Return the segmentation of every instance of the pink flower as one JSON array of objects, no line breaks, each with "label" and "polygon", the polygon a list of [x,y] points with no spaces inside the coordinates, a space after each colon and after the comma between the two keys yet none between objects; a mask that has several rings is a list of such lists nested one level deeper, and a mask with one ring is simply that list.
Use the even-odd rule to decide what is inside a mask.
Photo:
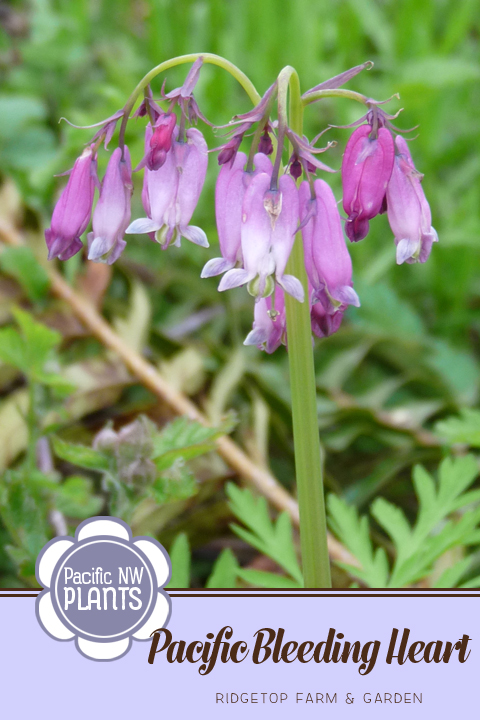
[{"label": "pink flower", "polygon": [[69,179],[54,209],[50,228],[45,231],[45,237],[48,249],[48,259],[58,258],[62,260],[67,260],[81,250],[83,246],[80,237],[89,224],[94,196],[95,185],[98,181],[96,175],[96,153],[93,146],[85,149],[82,155],[78,158],[69,174]]},{"label": "pink flower", "polygon": [[241,239],[242,213],[243,200],[248,186],[253,178],[261,172],[271,175],[272,169],[271,161],[263,154],[257,153],[254,159],[255,170],[251,173],[244,170],[247,160],[245,153],[239,151],[232,165],[224,164],[221,168],[216,185],[215,198],[215,209],[220,248],[222,257],[209,260],[203,269],[201,277],[204,278],[218,275],[235,267],[237,262],[242,262]]},{"label": "pink flower", "polygon": [[262,298],[255,304],[253,328],[244,341],[244,345],[256,345],[259,349],[263,349],[269,354],[273,353],[281,344],[286,344],[286,317],[284,291],[280,288],[275,289],[274,307],[272,307],[272,296],[266,298]]},{"label": "pink flower", "polygon": [[111,264],[116,261],[126,246],[123,236],[130,221],[131,213],[130,203],[133,190],[131,171],[131,163],[128,148],[125,146],[123,159],[121,149],[117,148],[113,153],[108,164],[100,193],[100,197],[93,213],[93,231],[87,235],[89,249],[88,256],[90,260],[104,262]]},{"label": "pink flower", "polygon": [[[309,183],[305,180],[299,187],[300,215],[303,226],[302,233],[304,243],[305,263],[308,277],[312,287],[311,305],[320,302],[328,316],[339,312],[343,312],[348,304],[359,307],[360,301],[352,286],[352,266],[350,256],[344,238],[337,206],[332,190],[325,181],[318,179],[314,181],[315,198],[312,200]],[[315,312],[316,317],[322,315],[318,307]]]},{"label": "pink flower", "polygon": [[395,242],[397,247],[396,256],[397,264],[420,262],[425,262],[429,257],[433,242],[438,242],[438,236],[431,224],[431,212],[421,185],[421,175],[416,170],[406,142],[403,137],[397,135],[395,142],[398,153],[395,157],[394,167],[387,191],[388,220],[395,237]]},{"label": "pink flower", "polygon": [[340,309],[331,314],[326,310],[322,302],[317,302],[311,306],[311,323],[312,331],[317,337],[322,338],[327,337],[337,332],[343,319],[344,310]]},{"label": "pink flower", "polygon": [[[127,234],[155,233],[154,238],[165,250],[171,243],[179,246],[181,236],[203,247],[209,247],[205,232],[200,228],[189,224],[200,195],[204,182],[208,163],[207,146],[202,134],[196,128],[191,128],[186,131],[186,142],[177,142],[178,130],[174,132],[174,141],[171,149],[167,154],[164,164],[157,170],[152,171],[145,167],[144,183],[142,194],[142,201],[148,217],[135,220],[126,230]],[[150,141],[151,126],[147,131],[145,144]]]},{"label": "pink flower", "polygon": [[372,137],[372,126],[368,124],[359,127],[354,131],[347,144],[342,163],[343,207],[348,216],[345,230],[348,237],[351,241],[358,241],[364,238],[368,233],[370,220],[380,213],[385,196],[387,185],[392,173],[394,158],[394,145],[391,132],[384,127],[380,127],[377,137]]},{"label": "pink flower", "polygon": [[258,299],[268,296],[273,291],[275,282],[295,298],[302,302],[304,297],[303,288],[299,280],[293,276],[284,274],[286,266],[293,244],[298,222],[298,191],[291,177],[284,175],[280,178],[278,191],[270,190],[271,177],[268,173],[261,172],[252,179],[245,193],[242,209],[241,244],[244,267],[229,270],[222,279],[218,289],[222,291],[248,283],[250,293]]},{"label": "pink flower", "polygon": [[145,163],[148,169],[152,171],[156,171],[164,164],[167,154],[171,148],[174,130],[176,125],[176,117],[175,113],[170,112],[161,114],[157,119],[149,143],[149,150],[146,154]]}]

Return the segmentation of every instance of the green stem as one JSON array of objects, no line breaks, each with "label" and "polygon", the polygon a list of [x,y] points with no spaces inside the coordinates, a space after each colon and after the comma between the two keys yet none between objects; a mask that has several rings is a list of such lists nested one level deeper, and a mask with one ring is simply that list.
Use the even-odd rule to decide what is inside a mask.
[{"label": "green stem", "polygon": [[36,403],[37,387],[33,380],[29,379],[28,386],[29,400],[28,413],[26,419],[28,430],[27,464],[28,469],[31,474],[36,469],[37,463],[37,444],[40,434],[38,428],[38,421],[36,409]]},{"label": "green stem", "polygon": [[[327,543],[327,534],[322,467],[316,398],[316,391],[308,287],[301,232],[297,232],[287,271],[301,280],[305,293],[305,300],[302,304],[285,294],[286,305],[288,352],[292,401],[292,411],[296,475],[300,516],[300,532],[304,585],[308,588],[331,588],[330,566]],[[294,68],[285,68],[279,76],[279,120],[286,103],[287,88],[290,90],[290,128],[301,137],[303,130],[303,107],[298,76]]]},{"label": "green stem", "polygon": [[240,84],[244,89],[254,106],[260,101],[261,97],[248,77],[237,67],[232,63],[220,56],[210,53],[193,53],[170,59],[160,64],[147,73],[132,92],[126,103],[119,134],[119,145],[123,148],[126,127],[131,112],[139,95],[151,82],[157,75],[171,68],[181,64],[192,63],[201,57],[205,63],[213,64],[222,68],[231,74]]},{"label": "green stem", "polygon": [[300,103],[304,106],[325,98],[332,97],[340,97],[353,100],[368,106],[368,98],[360,93],[354,91],[337,88],[331,89],[319,90],[304,94],[300,99]]}]

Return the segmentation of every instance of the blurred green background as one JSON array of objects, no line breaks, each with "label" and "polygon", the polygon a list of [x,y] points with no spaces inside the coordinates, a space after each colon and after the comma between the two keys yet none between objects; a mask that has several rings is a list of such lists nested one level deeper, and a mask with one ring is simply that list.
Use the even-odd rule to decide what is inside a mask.
[{"label": "blurred green background", "polygon": [[[363,306],[348,313],[339,334],[316,345],[319,422],[326,455],[326,486],[362,510],[379,492],[413,517],[417,508],[410,479],[412,466],[419,461],[434,469],[445,452],[445,444],[434,431],[436,421],[478,404],[480,310],[480,4],[475,0],[72,0],[0,1],[0,171],[3,182],[1,215],[10,213],[35,245],[40,239],[62,182],[52,177],[70,167],[93,131],[77,130],[57,121],[63,116],[79,126],[100,121],[121,107],[139,79],[154,65],[176,54],[205,51],[222,54],[246,72],[262,95],[286,63],[298,69],[303,91],[367,59],[375,62],[374,68],[351,81],[348,86],[378,100],[401,94],[387,106],[390,112],[405,108],[396,122],[401,129],[419,125],[410,147],[426,193],[440,240],[427,264],[396,267],[393,238],[385,215],[372,222],[369,237],[351,248],[355,285]],[[241,345],[252,323],[253,303],[242,289],[219,296],[215,280],[199,280],[200,269],[209,257],[218,256],[213,204],[216,158],[211,156],[207,182],[193,220],[207,231],[211,247],[207,252],[186,243],[165,253],[145,239],[133,238],[111,276],[98,275],[104,313],[181,389],[190,394],[215,420],[232,407],[239,417],[234,436],[261,463],[269,463],[276,476],[292,491],[294,474],[286,355],[283,347],[271,357]],[[160,517],[153,530],[167,545],[179,531],[186,530],[194,550],[194,583],[202,583],[219,549],[226,543],[245,553],[228,531],[230,516],[221,485],[228,471],[220,464],[198,473],[221,478],[205,496]],[[65,426],[69,436],[87,442],[109,417],[121,424],[143,411],[161,420],[155,399],[140,386],[119,380],[117,391],[91,397]],[[221,69],[205,66],[195,95],[207,119],[219,125],[250,108],[242,89]],[[31,302],[30,310],[64,334],[63,364],[76,366],[106,357],[100,345],[59,320],[60,308],[45,298]],[[329,124],[344,125],[359,118],[359,105],[332,99],[311,106],[306,113],[306,133],[310,138]],[[337,169],[350,131],[332,128],[326,137],[339,143],[321,158]],[[27,302],[9,283],[6,272],[1,291],[2,322],[8,322],[11,302]],[[143,124],[131,122],[126,136],[135,163],[142,159]],[[73,283],[86,274],[85,262],[76,257],[62,269]],[[4,407],[19,385],[5,372],[0,378]],[[181,83],[185,67],[167,74],[167,90]],[[142,215],[139,192],[135,194],[133,217]],[[10,579],[14,570],[5,555],[3,574]],[[340,200],[340,176],[329,178]],[[205,130],[210,147],[219,145],[217,137]],[[158,98],[161,79],[152,88]]]}]

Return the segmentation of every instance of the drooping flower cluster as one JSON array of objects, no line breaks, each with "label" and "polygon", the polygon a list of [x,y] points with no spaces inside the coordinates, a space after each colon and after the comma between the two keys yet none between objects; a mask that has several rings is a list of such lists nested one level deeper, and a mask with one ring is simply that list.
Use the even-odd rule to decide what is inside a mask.
[{"label": "drooping flower cluster", "polygon": [[[117,260],[126,246],[125,234],[147,233],[165,249],[171,244],[179,245],[182,236],[198,245],[209,247],[204,230],[189,224],[204,184],[208,160],[206,143],[200,131],[192,127],[186,129],[186,122],[195,122],[201,115],[193,95],[202,62],[201,58],[193,64],[183,86],[162,97],[171,104],[165,113],[153,99],[150,89],[146,88],[145,97],[133,117],[149,117],[145,133],[145,155],[137,170],[145,167],[142,200],[147,217],[131,222],[131,198],[133,190],[131,162],[128,148],[123,141],[124,127],[120,146],[112,153],[102,184],[97,177],[97,152],[103,141],[107,147],[124,112],[120,111],[104,121],[89,146],[78,159],[69,174],[69,180],[53,212],[51,226],[45,233],[50,259],[57,258],[65,261],[84,248],[80,237],[90,224],[96,186],[99,190],[99,198],[93,213],[92,230],[87,236],[89,260],[111,264]],[[180,123],[175,112],[176,106],[180,109]]]},{"label": "drooping flower cluster", "polygon": [[[215,194],[215,210],[221,257],[209,259],[202,271],[202,278],[222,275],[218,289],[222,291],[245,285],[255,299],[254,324],[244,343],[272,352],[287,341],[285,293],[300,302],[309,302],[312,334],[325,338],[339,329],[346,307],[361,305],[353,286],[351,261],[336,200],[327,182],[315,177],[318,171],[335,172],[316,157],[334,144],[319,149],[316,144],[323,131],[311,142],[290,129],[283,104],[278,101],[278,120],[272,117],[274,104],[279,92],[279,82],[274,82],[252,111],[236,116],[228,127],[226,143],[217,149],[220,168]],[[182,237],[205,248],[209,245],[203,229],[190,224],[204,184],[209,153],[203,134],[192,124],[203,118],[193,94],[203,62],[201,56],[193,65],[183,85],[167,94],[162,89],[160,105],[154,100],[149,85],[145,88],[144,99],[132,117],[147,118],[144,157],[135,170],[144,169],[142,201],[146,216],[130,223],[133,186],[129,151],[123,140],[131,104],[99,124],[100,128],[74,166],[53,213],[51,226],[45,233],[50,258],[68,259],[83,248],[81,237],[90,222],[96,186],[100,191],[87,238],[89,260],[113,263],[126,247],[125,234],[147,234],[164,249],[179,244]],[[367,236],[371,219],[385,211],[395,238],[397,264],[426,261],[438,236],[432,226],[430,209],[421,185],[422,175],[416,170],[406,142],[378,102],[363,97],[368,113],[350,127],[356,127],[347,143],[341,164],[345,236],[354,243]],[[338,88],[370,64],[364,63],[311,89],[302,97],[307,104],[330,90]],[[97,177],[97,154],[102,141],[107,147],[121,118],[119,146],[112,154],[101,185]],[[286,271],[296,235],[303,246],[307,283]],[[248,156],[239,148],[248,135],[253,136]],[[286,167],[282,166],[284,145],[288,141],[290,149]]]},{"label": "drooping flower cluster", "polygon": [[387,211],[389,223],[395,237],[397,263],[425,262],[429,256],[433,242],[438,241],[438,236],[431,224],[431,213],[421,185],[422,175],[416,170],[405,140],[400,134],[394,138],[391,129],[390,117],[375,105],[365,118],[367,122],[356,129],[347,144],[342,163],[343,207],[348,217],[345,227],[348,238],[356,243],[368,234],[370,220],[380,213]]}]

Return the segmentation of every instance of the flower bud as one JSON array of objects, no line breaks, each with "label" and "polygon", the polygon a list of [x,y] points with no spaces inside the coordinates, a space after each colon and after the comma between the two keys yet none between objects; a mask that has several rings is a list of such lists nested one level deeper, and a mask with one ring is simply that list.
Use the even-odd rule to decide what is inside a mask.
[{"label": "flower bud", "polygon": [[165,113],[159,116],[155,124],[154,130],[150,140],[150,149],[146,157],[146,165],[149,170],[154,171],[159,169],[165,163],[167,154],[171,150],[173,133],[176,125],[176,115],[173,113]]},{"label": "flower bud", "polygon": [[273,153],[273,146],[271,138],[268,130],[265,130],[259,141],[258,152],[267,155],[267,156]]},{"label": "flower bud", "polygon": [[48,259],[58,258],[62,260],[67,260],[82,249],[81,236],[89,224],[93,202],[96,179],[96,153],[92,146],[85,149],[81,156],[77,159],[71,171],[67,185],[64,189],[54,209],[50,228],[45,231],[45,237],[48,249]]},{"label": "flower bud", "polygon": [[348,239],[355,242],[361,240],[368,234],[369,226],[369,220],[375,217],[381,210],[385,195],[388,182],[392,173],[394,158],[394,145],[391,132],[384,127],[379,128],[377,137],[372,137],[372,126],[368,124],[357,128],[348,141],[342,163],[343,207],[348,217],[345,229]]},{"label": "flower bud", "polygon": [[125,146],[123,159],[121,149],[117,148],[113,153],[108,164],[98,201],[93,214],[93,231],[88,234],[88,243],[89,249],[88,256],[89,260],[104,262],[111,264],[116,261],[126,246],[123,236],[130,221],[131,213],[131,197],[133,190],[131,165],[129,151]]},{"label": "flower bud", "polygon": [[394,234],[397,248],[396,255],[397,264],[420,262],[425,262],[429,257],[433,242],[438,242],[438,236],[431,224],[431,212],[421,184],[421,174],[416,170],[405,139],[397,135],[395,142],[398,153],[395,157],[393,172],[387,190],[387,207],[389,224]]},{"label": "flower bud", "polygon": [[218,158],[218,165],[224,165],[230,162],[232,167],[237,153],[244,135],[235,135],[224,145],[219,153]]},{"label": "flower bud", "polygon": [[[313,306],[320,302],[326,314],[331,315],[344,311],[347,305],[351,304],[358,307],[360,303],[357,295],[352,286],[352,264],[342,231],[341,223],[337,205],[332,190],[325,181],[318,179],[314,183],[315,196],[312,200],[309,183],[305,180],[299,187],[300,209],[300,217],[303,225],[302,234],[304,243],[305,263],[308,277],[312,287],[311,301]],[[318,307],[314,312],[315,322],[324,324],[322,308]],[[323,335],[330,334],[322,331]]]}]

